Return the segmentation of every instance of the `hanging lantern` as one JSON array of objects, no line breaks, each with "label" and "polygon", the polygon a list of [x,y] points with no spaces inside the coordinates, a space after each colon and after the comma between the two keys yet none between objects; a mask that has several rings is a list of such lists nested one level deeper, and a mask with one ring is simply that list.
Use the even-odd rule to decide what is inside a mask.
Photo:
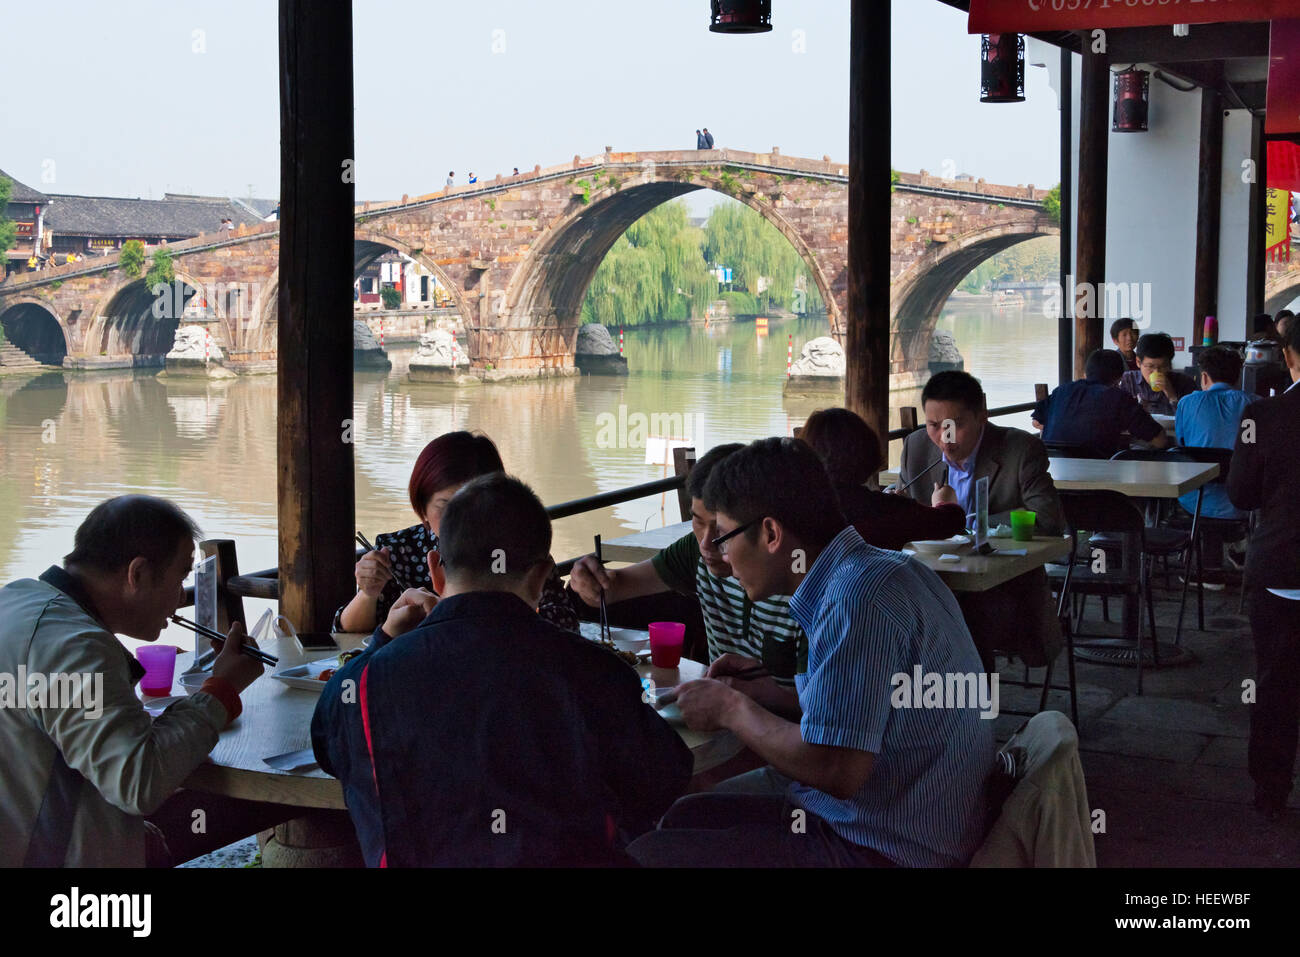
[{"label": "hanging lantern", "polygon": [[1147,71],[1131,68],[1116,75],[1114,86],[1113,123],[1112,132],[1148,132],[1149,84],[1150,75]]},{"label": "hanging lantern", "polygon": [[981,102],[996,103],[1023,102],[1025,69],[1023,36],[1015,33],[983,35],[981,43]]},{"label": "hanging lantern", "polygon": [[711,20],[710,31],[722,33],[758,33],[771,31],[771,0],[711,0]]}]

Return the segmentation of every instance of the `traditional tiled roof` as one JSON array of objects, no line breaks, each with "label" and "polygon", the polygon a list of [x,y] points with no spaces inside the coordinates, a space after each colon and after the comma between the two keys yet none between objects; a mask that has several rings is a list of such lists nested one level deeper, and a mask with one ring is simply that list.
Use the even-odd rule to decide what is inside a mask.
[{"label": "traditional tiled roof", "polygon": [[9,179],[13,185],[9,202],[20,203],[44,204],[50,200],[48,196],[22,183],[0,169],[0,176]]},{"label": "traditional tiled roof", "polygon": [[229,218],[236,224],[258,224],[261,220],[246,209],[228,200],[201,198],[151,200],[85,196],[66,194],[50,194],[45,226],[54,233],[64,235],[141,238],[164,237],[171,238],[196,236],[203,232],[217,232],[224,218]]}]

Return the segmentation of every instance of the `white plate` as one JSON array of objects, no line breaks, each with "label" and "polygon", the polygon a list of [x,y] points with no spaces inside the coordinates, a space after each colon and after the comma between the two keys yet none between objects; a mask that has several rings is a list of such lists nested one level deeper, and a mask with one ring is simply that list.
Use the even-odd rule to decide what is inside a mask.
[{"label": "white plate", "polygon": [[[611,628],[610,633],[614,646],[619,650],[638,652],[648,650],[649,644],[649,636],[648,631],[626,628]],[[580,626],[581,634],[585,637],[592,640],[599,640],[599,623],[583,622]]]},{"label": "white plate", "polygon": [[187,696],[180,696],[156,697],[147,697],[143,698],[143,703],[146,711],[155,716],[162,713],[167,707],[176,702],[185,700]]},{"label": "white plate", "polygon": [[927,554],[958,553],[970,546],[971,540],[965,535],[956,535],[950,538],[939,540],[925,540],[909,542],[907,546],[917,552]]},{"label": "white plate", "polygon": [[337,656],[282,669],[272,674],[272,678],[279,680],[292,687],[319,693],[328,682],[320,680],[318,676],[326,669],[338,670],[339,666]]}]

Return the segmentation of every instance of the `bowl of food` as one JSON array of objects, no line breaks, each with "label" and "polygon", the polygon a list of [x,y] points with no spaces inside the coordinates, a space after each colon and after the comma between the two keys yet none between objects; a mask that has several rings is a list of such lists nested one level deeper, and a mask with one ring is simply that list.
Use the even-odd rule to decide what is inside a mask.
[{"label": "bowl of food", "polygon": [[210,672],[196,672],[194,673],[186,673],[179,676],[179,682],[185,690],[186,694],[191,695],[198,692],[205,681],[212,676]]}]

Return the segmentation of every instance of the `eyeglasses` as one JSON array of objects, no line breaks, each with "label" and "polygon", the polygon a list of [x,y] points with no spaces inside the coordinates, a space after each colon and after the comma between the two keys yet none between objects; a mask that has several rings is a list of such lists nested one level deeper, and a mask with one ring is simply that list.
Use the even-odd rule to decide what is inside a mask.
[{"label": "eyeglasses", "polygon": [[720,550],[722,554],[726,555],[727,549],[726,544],[729,540],[745,531],[751,527],[759,523],[762,519],[756,519],[739,526],[724,535],[711,539],[711,545]]}]

